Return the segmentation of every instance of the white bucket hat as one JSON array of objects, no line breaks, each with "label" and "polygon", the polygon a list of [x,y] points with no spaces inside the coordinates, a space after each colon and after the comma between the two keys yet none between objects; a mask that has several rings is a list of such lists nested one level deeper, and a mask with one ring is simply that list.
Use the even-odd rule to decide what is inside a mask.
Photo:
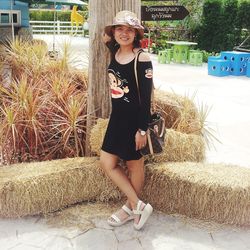
[{"label": "white bucket hat", "polygon": [[114,26],[121,25],[126,25],[131,27],[137,30],[140,37],[140,39],[142,39],[144,34],[144,28],[141,24],[135,13],[125,10],[123,11],[118,12],[113,20],[113,22],[111,25],[107,25],[104,30],[107,35],[110,36],[112,35],[112,29]]}]

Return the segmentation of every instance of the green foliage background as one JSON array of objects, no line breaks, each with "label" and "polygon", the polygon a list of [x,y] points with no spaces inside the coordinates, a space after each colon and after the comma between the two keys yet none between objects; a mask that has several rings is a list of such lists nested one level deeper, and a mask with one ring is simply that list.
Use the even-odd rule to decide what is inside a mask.
[{"label": "green foliage background", "polygon": [[[30,13],[30,20],[33,21],[53,21],[54,19],[54,11],[52,10],[41,9],[39,10],[32,10],[31,8]],[[65,21],[70,21],[71,10],[65,10],[63,11],[59,10],[61,11],[56,11],[56,20]],[[85,20],[87,20],[88,14],[88,12],[86,11],[79,11],[77,12],[85,17]]]},{"label": "green foliage background", "polygon": [[194,30],[195,38],[198,43],[199,48],[211,52],[219,52],[222,50],[232,50],[234,46],[238,45],[249,35],[250,29],[250,0],[244,0],[205,0],[203,8],[203,13],[200,25]]}]

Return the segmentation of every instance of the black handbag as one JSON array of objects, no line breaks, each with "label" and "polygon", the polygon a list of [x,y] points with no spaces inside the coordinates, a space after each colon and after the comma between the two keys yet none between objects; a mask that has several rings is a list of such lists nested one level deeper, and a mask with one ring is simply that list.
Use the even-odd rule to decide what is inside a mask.
[{"label": "black handbag", "polygon": [[153,113],[151,116],[151,122],[149,122],[149,128],[148,128],[146,136],[147,136],[147,143],[145,147],[140,150],[140,152],[142,155],[157,154],[161,153],[163,151],[165,134],[166,132],[165,126],[165,122],[164,118],[159,114],[161,113]]},{"label": "black handbag", "polygon": [[[160,154],[163,150],[164,146],[165,132],[166,134],[165,124],[165,120],[159,112],[153,112],[155,113],[151,114],[150,119],[148,126],[149,127],[146,133],[147,138],[147,142],[146,146],[141,149],[140,152],[143,155],[147,155]],[[139,101],[140,103],[140,94],[138,81],[137,68],[137,63],[139,54],[143,51],[139,50],[135,58],[134,65],[134,69],[137,87],[138,91]]]}]

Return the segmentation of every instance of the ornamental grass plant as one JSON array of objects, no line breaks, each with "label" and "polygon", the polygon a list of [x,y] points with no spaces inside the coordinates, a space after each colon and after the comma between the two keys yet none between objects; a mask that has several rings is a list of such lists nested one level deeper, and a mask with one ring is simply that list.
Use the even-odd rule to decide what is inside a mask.
[{"label": "ornamental grass plant", "polygon": [[39,161],[69,157],[84,156],[84,149],[87,112],[86,106],[87,104],[86,94],[87,86],[87,77],[86,72],[80,71],[72,68],[69,63],[69,47],[65,46],[63,56],[57,60],[51,61],[48,55],[47,47],[44,43],[38,42],[29,42],[16,39],[14,42],[7,44],[3,50],[4,56],[1,57],[1,63],[8,64],[12,70],[12,74],[11,83],[7,87],[0,84],[0,141],[1,159],[3,164],[10,164],[18,162],[31,161]]}]

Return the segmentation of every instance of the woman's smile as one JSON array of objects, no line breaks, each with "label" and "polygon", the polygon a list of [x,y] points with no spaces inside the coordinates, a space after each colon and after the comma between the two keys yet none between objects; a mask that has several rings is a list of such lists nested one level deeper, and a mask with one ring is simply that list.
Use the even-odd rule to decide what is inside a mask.
[{"label": "woman's smile", "polygon": [[120,42],[131,43],[133,42],[136,32],[135,29],[128,26],[122,25],[124,26],[117,26],[115,29],[114,36],[118,43]]}]

